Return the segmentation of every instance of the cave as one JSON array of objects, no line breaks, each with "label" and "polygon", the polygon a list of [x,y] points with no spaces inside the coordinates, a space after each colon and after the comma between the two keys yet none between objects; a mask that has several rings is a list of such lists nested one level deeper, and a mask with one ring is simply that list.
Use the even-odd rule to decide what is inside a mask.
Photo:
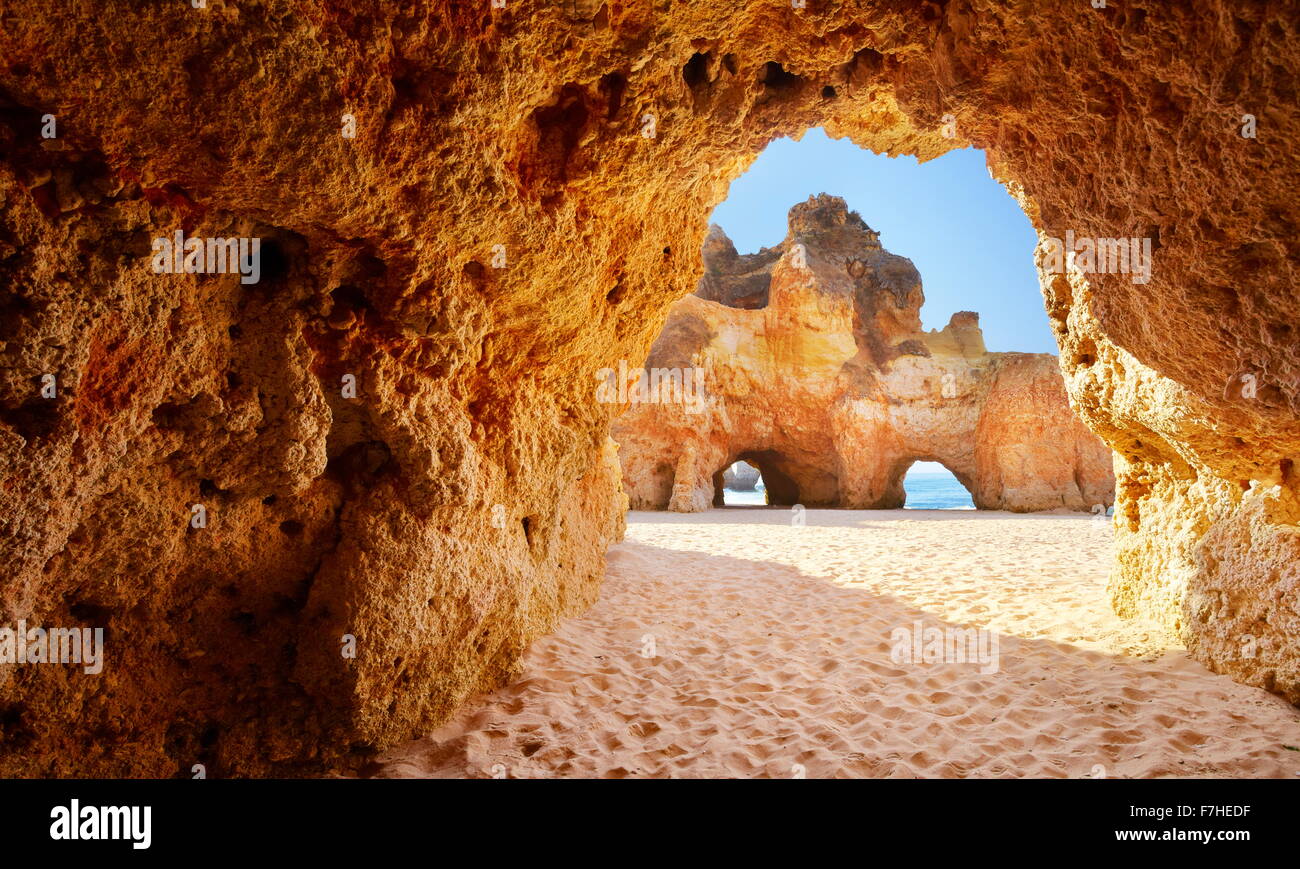
[{"label": "cave", "polygon": [[799,482],[790,474],[790,463],[778,452],[771,450],[744,451],[726,463],[723,468],[712,475],[714,496],[712,506],[726,506],[724,494],[724,472],[738,462],[742,462],[757,470],[759,480],[763,482],[766,505],[790,507],[801,502]]},{"label": "cave", "polygon": [[[215,777],[355,770],[382,748],[434,729],[469,698],[509,682],[530,642],[596,602],[608,547],[624,533],[619,450],[608,436],[615,408],[594,398],[594,373],[647,357],[673,303],[696,288],[708,215],[742,167],[772,139],[818,126],[872,151],[929,158],[973,144],[1020,202],[1040,235],[1039,275],[1071,407],[1118,457],[1110,600],[1117,611],[1158,621],[1210,669],[1300,702],[1300,475],[1300,362],[1292,265],[1300,256],[1294,181],[1296,20],[1287,6],[1228,1],[1206,9],[1138,2],[1004,8],[907,0],[800,8],[774,3],[563,5],[372,4],[354,13],[323,5],[310,16],[237,15],[160,3],[112,17],[88,3],[53,16],[36,0],[10,2],[0,67],[0,285],[0,561],[0,620],[109,628],[103,674],[1,665],[0,776],[184,776],[200,758]],[[201,238],[263,238],[260,283],[229,274],[153,274],[150,243],[179,231]],[[1052,243],[1067,236],[1149,241],[1150,280],[1052,263]],[[845,479],[805,479],[776,456],[758,458],[773,496],[821,501]],[[720,458],[682,453],[658,477],[673,500],[699,475],[707,508]],[[858,481],[853,498],[881,499],[881,481]],[[758,285],[740,301],[757,315],[769,306]],[[40,134],[45,114],[59,119],[55,146]],[[199,502],[210,517],[204,528],[189,524]]]},{"label": "cave", "polygon": [[[766,504],[766,493],[760,470],[752,464],[738,460],[730,463],[713,475],[714,493],[713,507]],[[726,497],[729,491],[732,498]]]},{"label": "cave", "polygon": [[[805,508],[896,509],[904,506],[904,472],[918,458],[941,461],[958,476],[979,509],[1033,512],[1056,509],[1084,512],[1114,500],[1113,451],[1072,411],[1058,357],[1053,353],[988,348],[977,311],[955,311],[943,328],[924,329],[922,314],[928,296],[917,264],[886,249],[878,232],[841,196],[821,193],[788,207],[784,239],[741,256],[721,225],[712,224],[701,253],[703,274],[694,293],[674,303],[646,365],[687,365],[695,385],[689,404],[661,389],[656,400],[631,402],[610,428],[618,447],[623,486],[632,507],[698,513],[724,502],[715,471],[743,455],[768,464],[781,479],[774,494],[785,507],[800,501]],[[992,179],[980,179],[990,197],[1021,220],[1025,236],[1033,235],[1022,211]],[[1040,330],[1037,347],[1056,346],[1047,317],[1035,303],[1028,323]],[[950,300],[996,302],[963,281]],[[665,455],[674,463],[673,493],[666,497],[659,478]],[[1038,294],[1037,278],[1026,268],[1020,292]],[[748,305],[752,287],[762,284],[766,305]],[[892,206],[873,208],[874,219],[890,219]],[[947,265],[947,249],[925,265]],[[877,157],[861,165],[885,167],[893,162]],[[987,243],[999,234],[980,230],[975,235]],[[841,152],[866,157],[847,142]],[[986,176],[967,161],[968,176]],[[747,213],[764,210],[750,200]],[[1027,254],[1016,246],[1013,260]]]},{"label": "cave", "polygon": [[[904,489],[905,497],[903,505],[906,509],[975,509],[972,485],[969,478],[964,479],[943,463],[924,458],[919,458],[908,463],[900,478],[899,484]],[[933,465],[935,470],[927,469],[927,465]],[[958,494],[958,488],[964,495]]]},{"label": "cave", "polygon": [[767,503],[772,506],[791,506],[800,503],[800,484],[792,474],[797,472],[790,468],[790,463],[780,453],[769,450],[755,452],[746,452],[739,455],[738,459],[749,463],[758,469],[766,487]]}]

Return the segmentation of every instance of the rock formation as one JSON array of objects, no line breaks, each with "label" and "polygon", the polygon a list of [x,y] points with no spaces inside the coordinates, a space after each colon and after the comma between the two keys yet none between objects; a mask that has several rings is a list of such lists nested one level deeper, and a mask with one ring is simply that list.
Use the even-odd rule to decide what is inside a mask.
[{"label": "rock formation", "polygon": [[[215,776],[357,765],[377,748],[429,730],[472,694],[503,683],[530,640],[594,600],[623,504],[608,427],[618,408],[593,397],[591,372],[646,355],[673,304],[696,287],[708,213],[767,142],[817,125],[875,151],[929,158],[968,144],[982,148],[1042,235],[1149,238],[1155,264],[1150,280],[1043,265],[1043,287],[1069,395],[1086,423],[1119,453],[1113,596],[1121,610],[1160,618],[1207,665],[1300,701],[1300,358],[1297,349],[1297,21],[1287,5],[1248,2],[1067,4],[868,2],[527,3],[249,2],[64,4],[8,0],[0,47],[0,623],[107,627],[106,663],[99,676],[56,665],[0,665],[0,775],[185,775],[199,761]],[[179,230],[198,237],[261,237],[261,282],[245,286],[235,274],[153,274],[151,241]]]},{"label": "rock formation", "polygon": [[761,469],[771,504],[858,508],[900,507],[904,503],[903,476],[914,460],[942,462],[970,491],[977,508],[1029,511],[1062,508],[1085,510],[1114,501],[1111,451],[1070,411],[1056,357],[1047,354],[987,353],[975,312],[959,312],[943,330],[921,331],[922,280],[910,261],[883,250],[877,235],[837,197],[821,195],[791,208],[786,240],[756,254],[740,256],[718,226],[712,227],[704,245],[704,274],[696,293],[675,305],[639,376],[667,382],[669,370],[695,368],[703,372],[704,401],[675,401],[676,393],[636,403],[613,426],[632,508],[697,511],[722,502],[723,472],[741,458]]},{"label": "rock formation", "polygon": [[757,468],[745,462],[737,462],[727,468],[723,475],[723,484],[725,488],[740,492],[756,491],[761,475]]}]

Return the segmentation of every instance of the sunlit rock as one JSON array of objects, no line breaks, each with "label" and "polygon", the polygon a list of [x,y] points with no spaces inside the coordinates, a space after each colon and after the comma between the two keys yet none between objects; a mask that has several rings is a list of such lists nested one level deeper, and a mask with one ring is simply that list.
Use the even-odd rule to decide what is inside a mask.
[{"label": "sunlit rock", "polygon": [[695,511],[720,503],[726,468],[741,459],[760,468],[772,504],[857,508],[899,507],[904,503],[903,475],[915,460],[942,462],[971,492],[976,507],[1020,511],[1063,509],[1086,511],[1114,502],[1111,451],[1071,413],[1056,358],[1048,354],[988,353],[974,312],[959,312],[943,330],[921,331],[922,281],[910,261],[883,250],[876,234],[837,197],[824,195],[792,207],[786,240],[757,254],[741,256],[715,226],[704,249],[704,277],[696,294],[676,304],[645,365],[646,377],[681,366],[704,373],[704,400],[635,403],[614,425],[627,490],[633,508]]},{"label": "sunlit rock", "polygon": [[[0,663],[0,775],[186,775],[199,762],[214,776],[359,766],[379,748],[429,731],[468,699],[512,677],[529,642],[595,601],[623,504],[608,424],[623,407],[596,400],[594,374],[646,356],[676,300],[696,289],[708,214],[766,143],[817,126],[879,152],[933,158],[967,143],[981,148],[1041,234],[1149,239],[1151,276],[1043,270],[1043,288],[1074,410],[1119,454],[1112,596],[1121,611],[1160,619],[1207,665],[1300,701],[1300,475],[1296,153],[1294,13],[1284,4],[1015,4],[698,2],[686,4],[307,4],[302,14],[252,14],[240,4],[68,4],[8,0],[0,47],[0,621],[106,628],[103,673]],[[844,389],[876,415],[837,405],[863,439],[893,426],[872,392],[891,377],[937,393],[978,348],[921,342],[905,319],[910,273],[880,274],[879,310],[851,311],[847,263],[831,316],[844,326],[776,356],[808,365],[817,389],[860,352]],[[261,238],[257,284],[233,274],[154,274],[150,244],[179,230],[200,238]],[[784,316],[779,303],[688,320],[724,330],[705,342],[739,342],[751,317]],[[958,400],[1039,379],[1011,364],[985,366],[979,383],[957,379]],[[887,503],[889,476],[856,455],[846,462],[859,503]],[[799,497],[835,499],[846,475],[801,479]],[[788,462],[825,454],[831,425]],[[1006,468],[993,491],[1018,496],[1025,484]],[[790,483],[765,473],[770,494],[789,498]],[[658,472],[670,497],[677,471]]]}]

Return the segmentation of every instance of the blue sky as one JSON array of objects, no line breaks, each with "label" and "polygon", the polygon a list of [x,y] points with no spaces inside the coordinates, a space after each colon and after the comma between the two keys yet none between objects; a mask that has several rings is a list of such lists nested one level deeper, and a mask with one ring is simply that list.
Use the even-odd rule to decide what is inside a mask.
[{"label": "blue sky", "polygon": [[722,226],[742,254],[779,243],[786,236],[788,208],[810,195],[824,192],[843,197],[879,235],[886,250],[911,259],[921,275],[926,300],[921,312],[925,329],[944,327],[955,310],[979,311],[987,347],[992,351],[1058,352],[1050,331],[1032,260],[1036,237],[1026,216],[1002,186],[989,176],[983,152],[968,147],[921,165],[912,157],[889,158],[863,149],[846,140],[832,140],[819,128],[814,128],[799,142],[783,138],[769,145],[745,174],[731,184],[728,198],[713,213],[711,221]]}]

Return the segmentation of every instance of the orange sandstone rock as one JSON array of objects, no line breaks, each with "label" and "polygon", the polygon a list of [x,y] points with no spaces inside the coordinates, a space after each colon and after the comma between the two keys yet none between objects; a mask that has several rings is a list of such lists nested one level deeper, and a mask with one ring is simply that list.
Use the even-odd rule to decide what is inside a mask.
[{"label": "orange sandstone rock", "polygon": [[1059,508],[1087,510],[1114,502],[1110,450],[1071,413],[1056,360],[1048,354],[987,353],[975,313],[959,312],[943,331],[921,331],[922,281],[910,261],[883,250],[875,233],[837,197],[823,195],[792,207],[786,240],[754,255],[739,256],[719,228],[712,227],[704,251],[705,274],[695,295],[678,302],[643,368],[632,373],[655,387],[632,391],[636,401],[613,427],[623,466],[624,485],[634,508],[698,511],[720,502],[723,472],[742,458],[762,470],[771,504],[858,508],[898,507],[904,503],[902,476],[916,460],[943,462],[970,491],[978,508],[1026,511]]},{"label": "orange sandstone rock", "polygon": [[[1151,280],[1111,273],[1043,273],[1043,289],[1073,407],[1119,456],[1113,597],[1121,611],[1157,616],[1207,665],[1300,701],[1300,478],[1300,360],[1297,351],[1296,20],[1286,6],[1245,2],[1014,5],[986,2],[770,2],[392,3],[81,3],[52,15],[42,1],[8,0],[0,43],[0,622],[107,627],[107,664],[99,677],[56,666],[0,665],[0,775],[186,774],[200,761],[216,776],[355,765],[378,747],[428,730],[471,695],[503,683],[529,641],[596,599],[606,545],[618,536],[620,494],[606,434],[615,408],[594,398],[593,372],[645,356],[675,302],[696,288],[707,214],[767,142],[818,125],[876,151],[930,158],[968,143],[982,148],[1042,234],[1151,239]],[[234,275],[151,273],[151,240],[180,230],[205,237],[261,237],[261,282],[247,287]],[[817,346],[779,348],[780,359],[839,366],[856,350],[838,331]],[[878,336],[906,334],[906,301],[858,316]],[[885,491],[887,480],[856,480],[858,498]],[[989,370],[995,381],[1026,384],[1032,375]],[[206,528],[190,526],[193,505],[207,506]],[[341,656],[343,634],[356,638],[356,658]]]}]

